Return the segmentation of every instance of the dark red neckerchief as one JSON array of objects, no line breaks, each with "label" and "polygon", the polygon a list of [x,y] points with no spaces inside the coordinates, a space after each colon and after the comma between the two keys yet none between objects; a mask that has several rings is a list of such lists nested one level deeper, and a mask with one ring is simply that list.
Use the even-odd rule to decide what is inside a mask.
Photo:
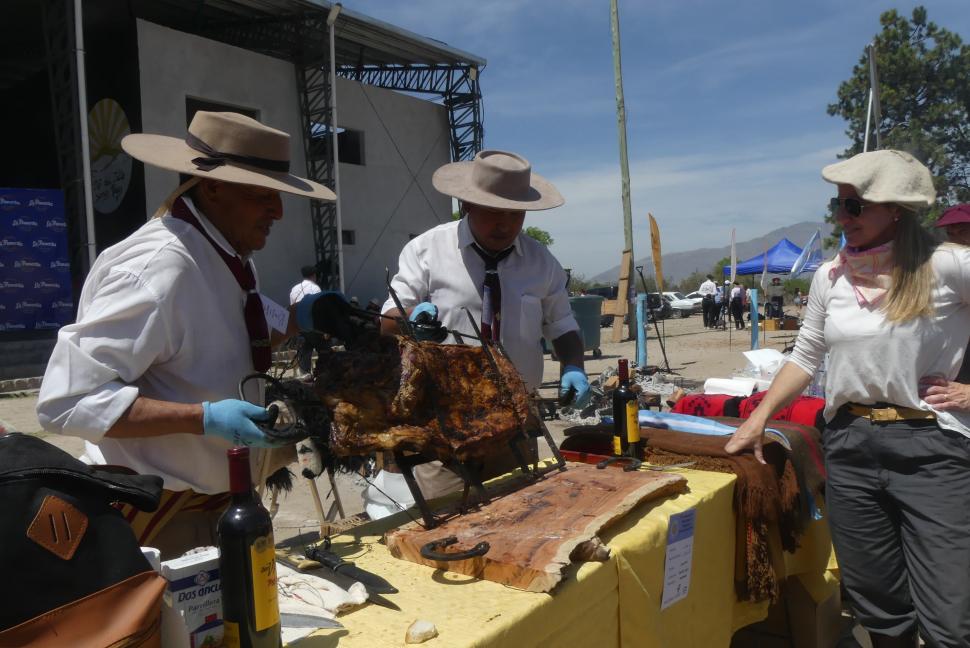
[{"label": "dark red neckerchief", "polygon": [[209,235],[181,197],[174,202],[171,211],[172,216],[188,223],[197,229],[219,255],[232,273],[241,289],[246,292],[246,300],[244,308],[244,317],[247,331],[250,339],[251,353],[254,368],[261,373],[267,371],[271,365],[271,353],[270,338],[260,296],[256,288],[256,279],[251,263],[243,263],[237,256],[229,254]]}]

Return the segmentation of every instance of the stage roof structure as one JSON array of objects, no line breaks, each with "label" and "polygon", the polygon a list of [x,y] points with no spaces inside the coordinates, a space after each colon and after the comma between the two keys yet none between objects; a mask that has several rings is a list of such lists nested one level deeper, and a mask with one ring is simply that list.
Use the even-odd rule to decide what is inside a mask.
[{"label": "stage roof structure", "polygon": [[[334,3],[317,0],[131,0],[119,4],[119,11],[127,10],[132,17],[292,62],[296,67],[307,163],[307,176],[333,189],[335,162],[330,139],[331,107],[328,15]],[[483,145],[483,108],[479,77],[487,60],[449,45],[342,7],[335,24],[334,57],[336,75],[365,84],[402,92],[424,95],[447,108],[452,161],[471,160]],[[82,152],[79,121],[81,112],[73,99],[78,81],[75,56],[73,3],[60,0],[43,0],[44,23],[56,116],[59,158],[63,160],[62,186],[80,186]],[[334,204],[312,201],[312,219],[318,269],[331,289],[340,286],[335,270],[339,235]],[[83,213],[84,206],[76,191],[67,192],[67,209]],[[0,73],[0,83],[11,82]]]}]

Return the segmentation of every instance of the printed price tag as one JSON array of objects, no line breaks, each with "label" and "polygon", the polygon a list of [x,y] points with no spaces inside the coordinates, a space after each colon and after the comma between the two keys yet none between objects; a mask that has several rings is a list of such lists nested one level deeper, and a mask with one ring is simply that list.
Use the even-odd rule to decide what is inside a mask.
[{"label": "printed price tag", "polygon": [[288,325],[289,315],[289,310],[285,308],[263,294],[260,294],[264,314],[268,325],[272,328],[282,333],[286,333]]},{"label": "printed price tag", "polygon": [[691,573],[693,539],[696,515],[696,509],[691,509],[682,513],[671,516],[669,521],[665,562],[664,580],[661,609],[665,609],[688,595]]}]

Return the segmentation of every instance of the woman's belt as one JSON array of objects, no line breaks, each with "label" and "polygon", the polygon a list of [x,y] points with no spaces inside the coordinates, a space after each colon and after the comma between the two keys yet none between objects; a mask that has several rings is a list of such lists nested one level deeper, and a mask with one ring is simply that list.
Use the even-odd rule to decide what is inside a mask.
[{"label": "woman's belt", "polygon": [[935,412],[892,405],[879,404],[875,405],[863,405],[850,402],[845,408],[851,415],[867,418],[875,422],[889,422],[913,420],[931,420],[936,419]]}]

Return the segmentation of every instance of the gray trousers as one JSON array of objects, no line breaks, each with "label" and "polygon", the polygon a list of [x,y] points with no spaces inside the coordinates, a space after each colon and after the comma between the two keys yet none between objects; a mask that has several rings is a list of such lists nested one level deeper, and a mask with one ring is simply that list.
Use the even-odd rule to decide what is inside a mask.
[{"label": "gray trousers", "polygon": [[917,628],[928,647],[970,647],[970,438],[938,428],[933,421],[877,423],[842,412],[827,425],[823,439],[827,472],[826,497],[832,538],[846,591],[862,627],[874,633],[896,637]]}]

